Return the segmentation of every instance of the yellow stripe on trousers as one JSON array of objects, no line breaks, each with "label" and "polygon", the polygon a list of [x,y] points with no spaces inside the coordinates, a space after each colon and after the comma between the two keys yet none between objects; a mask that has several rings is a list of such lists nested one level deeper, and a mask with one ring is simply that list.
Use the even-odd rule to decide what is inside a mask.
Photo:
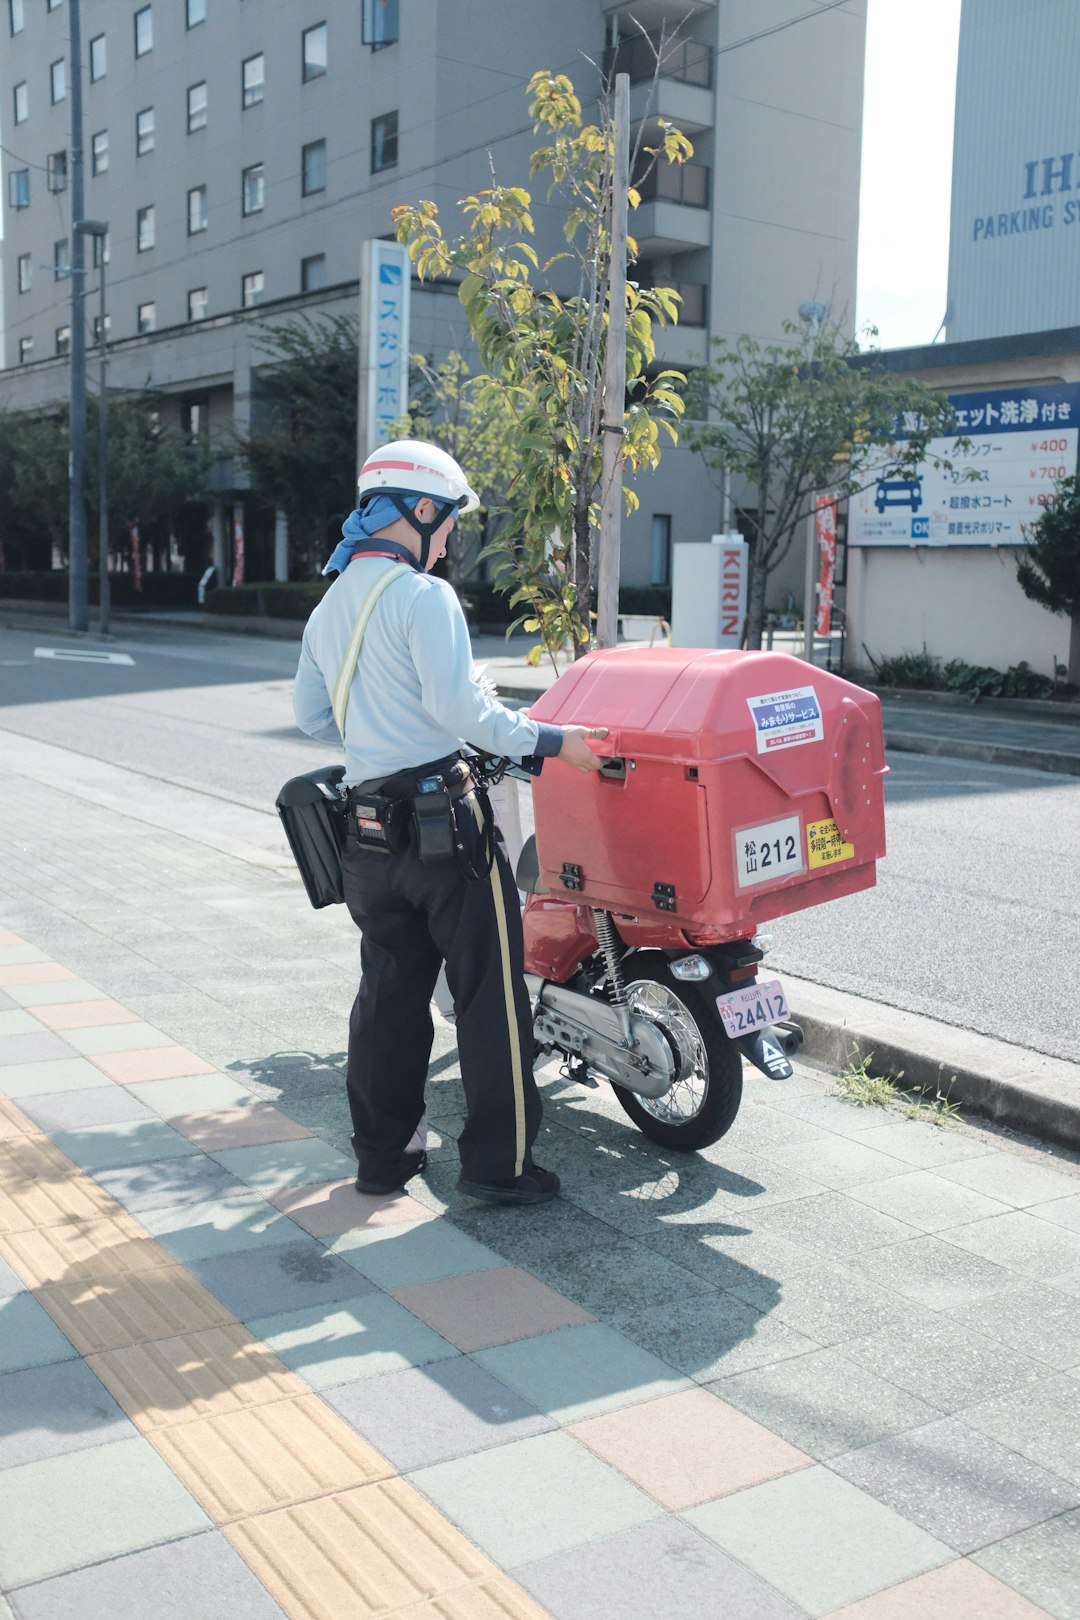
[{"label": "yellow stripe on trousers", "polygon": [[[499,938],[514,1096],[515,1122],[515,1176],[522,1175],[525,1149],[525,1110],[523,1066],[514,996],[514,975],[510,956],[506,907],[501,885],[500,871],[497,859],[493,857],[490,875]],[[471,797],[473,813],[479,828],[483,831],[484,819],[477,799],[474,793]]]}]

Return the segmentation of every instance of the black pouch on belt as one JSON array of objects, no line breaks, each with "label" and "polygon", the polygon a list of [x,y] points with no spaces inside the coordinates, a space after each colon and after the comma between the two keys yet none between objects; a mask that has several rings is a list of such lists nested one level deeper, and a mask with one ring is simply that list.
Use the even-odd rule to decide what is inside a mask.
[{"label": "black pouch on belt", "polygon": [[446,861],[454,856],[456,839],[453,807],[442,777],[426,777],[417,783],[418,790],[412,801],[412,812],[420,859],[424,864]]},{"label": "black pouch on belt", "polygon": [[350,799],[349,813],[361,848],[387,854],[400,854],[408,844],[408,801],[377,792],[353,790]]}]

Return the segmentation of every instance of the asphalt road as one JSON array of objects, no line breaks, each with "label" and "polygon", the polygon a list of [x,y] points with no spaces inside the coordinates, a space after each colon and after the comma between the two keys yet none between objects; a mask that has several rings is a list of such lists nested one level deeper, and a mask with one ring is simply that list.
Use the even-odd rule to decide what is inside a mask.
[{"label": "asphalt road", "polygon": [[[888,854],[875,889],[771,924],[775,944],[770,966],[1057,1057],[1080,1060],[1080,1025],[1074,997],[1080,978],[1080,781],[1024,770],[896,752],[887,786]],[[289,694],[297,644],[212,635],[157,626],[118,638],[107,651],[130,656],[131,664],[73,661],[72,653],[102,653],[100,644],[32,630],[0,631],[0,765],[6,730],[130,770],[134,799],[139,781],[172,783],[268,815],[283,779],[328,760],[327,746],[304,739],[292,724]],[[69,758],[68,779],[77,795],[78,758]],[[57,650],[65,657],[36,657],[37,649]]]}]

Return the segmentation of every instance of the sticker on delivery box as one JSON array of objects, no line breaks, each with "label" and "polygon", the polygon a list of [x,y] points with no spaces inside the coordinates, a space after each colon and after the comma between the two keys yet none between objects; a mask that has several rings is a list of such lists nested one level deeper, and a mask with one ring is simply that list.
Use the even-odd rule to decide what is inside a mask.
[{"label": "sticker on delivery box", "polygon": [[854,844],[844,841],[835,819],[807,823],[808,862],[811,869],[852,858],[855,853]]},{"label": "sticker on delivery box", "polygon": [[823,739],[823,724],[820,706],[814,687],[806,686],[787,691],[747,698],[756,733],[758,754],[766,753]]}]

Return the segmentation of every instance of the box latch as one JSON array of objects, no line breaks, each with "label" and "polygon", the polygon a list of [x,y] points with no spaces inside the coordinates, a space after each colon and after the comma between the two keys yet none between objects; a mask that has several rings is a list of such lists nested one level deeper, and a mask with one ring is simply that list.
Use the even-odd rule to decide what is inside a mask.
[{"label": "box latch", "polygon": [[583,888],[584,880],[582,866],[573,863],[563,862],[560,873],[560,881],[566,889],[578,891]]},{"label": "box latch", "polygon": [[676,891],[674,885],[660,882],[656,882],[653,887],[652,896],[653,903],[656,908],[663,911],[676,912]]}]

